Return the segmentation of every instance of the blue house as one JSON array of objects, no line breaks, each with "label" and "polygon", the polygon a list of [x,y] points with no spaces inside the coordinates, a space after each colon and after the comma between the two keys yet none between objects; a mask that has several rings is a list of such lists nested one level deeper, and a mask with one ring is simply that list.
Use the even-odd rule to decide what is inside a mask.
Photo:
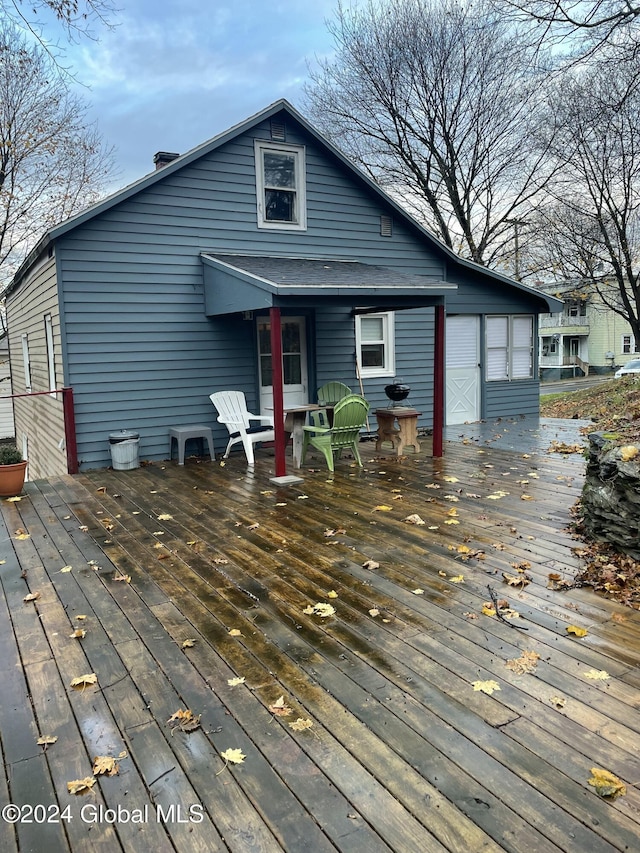
[{"label": "blue house", "polygon": [[[155,171],[46,233],[17,272],[6,297],[14,394],[39,394],[14,400],[17,444],[29,458],[31,478],[52,476],[74,469],[74,436],[81,470],[110,465],[109,433],[128,428],[140,433],[140,456],[151,461],[169,457],[168,428],[195,423],[210,423],[219,450],[227,443],[207,395],[225,388],[242,389],[253,412],[272,406],[271,318],[277,309],[282,328],[285,406],[314,400],[317,386],[336,379],[358,391],[360,379],[372,407],[388,405],[383,388],[397,375],[412,387],[410,403],[423,413],[419,426],[431,427],[439,377],[433,370],[441,347],[447,423],[538,412],[537,315],[561,309],[557,299],[457,257],[355,167],[286,101],[280,101],[182,156],[158,153]],[[63,408],[62,395],[48,392],[65,387],[73,390],[74,411]]]}]

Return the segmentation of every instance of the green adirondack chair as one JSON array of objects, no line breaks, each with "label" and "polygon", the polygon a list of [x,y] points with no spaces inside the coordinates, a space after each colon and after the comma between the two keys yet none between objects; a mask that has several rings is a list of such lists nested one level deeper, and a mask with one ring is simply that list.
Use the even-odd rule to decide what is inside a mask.
[{"label": "green adirondack chair", "polygon": [[334,455],[340,456],[342,450],[347,449],[352,451],[360,467],[362,467],[358,446],[360,430],[365,423],[369,409],[369,403],[361,396],[350,394],[339,401],[335,406],[333,413],[333,427],[304,426],[302,461],[303,465],[308,450],[310,446],[323,453],[330,471],[334,472]]},{"label": "green adirondack chair", "polygon": [[[317,400],[319,405],[324,405],[333,407],[337,402],[353,393],[349,387],[343,383],[336,381],[331,381],[318,388],[317,393]],[[331,426],[331,419],[326,409],[322,409],[310,413],[309,417],[311,425],[315,427],[327,427]]]}]

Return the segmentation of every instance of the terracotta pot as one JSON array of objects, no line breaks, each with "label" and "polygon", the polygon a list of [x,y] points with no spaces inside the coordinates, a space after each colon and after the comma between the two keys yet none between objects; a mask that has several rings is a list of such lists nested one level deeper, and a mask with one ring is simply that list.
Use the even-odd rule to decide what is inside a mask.
[{"label": "terracotta pot", "polygon": [[11,497],[19,495],[22,491],[24,483],[27,464],[27,460],[13,464],[7,465],[0,465],[0,497]]}]

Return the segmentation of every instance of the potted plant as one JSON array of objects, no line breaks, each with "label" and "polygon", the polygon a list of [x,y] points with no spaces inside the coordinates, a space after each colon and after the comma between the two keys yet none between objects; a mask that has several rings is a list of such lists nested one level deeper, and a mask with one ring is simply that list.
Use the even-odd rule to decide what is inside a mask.
[{"label": "potted plant", "polygon": [[18,495],[23,489],[26,471],[27,461],[22,459],[22,456],[15,445],[8,444],[0,446],[0,497],[10,497]]}]

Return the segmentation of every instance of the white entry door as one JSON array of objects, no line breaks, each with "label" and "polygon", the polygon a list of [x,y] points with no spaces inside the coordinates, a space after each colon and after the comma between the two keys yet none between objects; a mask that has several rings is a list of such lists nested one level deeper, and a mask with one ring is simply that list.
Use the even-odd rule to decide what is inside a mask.
[{"label": "white entry door", "polygon": [[479,317],[475,315],[457,315],[447,317],[446,328],[446,424],[457,424],[476,421],[480,419],[480,379],[479,356]]},{"label": "white entry door", "polygon": [[[308,402],[308,384],[306,350],[305,318],[283,316],[281,320],[283,357],[284,408],[305,404]],[[270,332],[270,321],[268,317],[262,317],[257,320],[260,384],[260,400],[261,412],[268,414],[273,410],[272,366]]]}]

